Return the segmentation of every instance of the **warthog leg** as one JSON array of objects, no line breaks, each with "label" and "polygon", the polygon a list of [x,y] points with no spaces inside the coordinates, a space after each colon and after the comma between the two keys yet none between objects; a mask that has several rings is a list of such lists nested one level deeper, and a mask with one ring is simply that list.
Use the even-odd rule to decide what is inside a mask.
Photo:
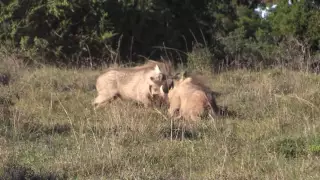
[{"label": "warthog leg", "polygon": [[149,97],[147,98],[145,100],[144,99],[142,103],[143,103],[145,108],[149,108],[152,107],[153,104],[152,103]]},{"label": "warthog leg", "polygon": [[120,96],[119,95],[117,92],[112,92],[114,93],[103,94],[99,94],[95,99],[93,103],[93,105],[94,105],[96,109],[100,108],[104,106],[108,103],[110,103],[110,102]]}]

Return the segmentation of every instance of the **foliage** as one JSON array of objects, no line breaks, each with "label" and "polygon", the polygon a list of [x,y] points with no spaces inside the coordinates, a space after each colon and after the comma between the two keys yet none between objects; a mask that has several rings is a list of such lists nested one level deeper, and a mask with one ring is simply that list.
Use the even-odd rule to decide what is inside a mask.
[{"label": "foliage", "polygon": [[320,31],[318,30],[320,21],[319,2],[302,0],[289,5],[287,0],[276,1],[277,7],[265,20],[255,13],[254,8],[259,7],[269,7],[273,4],[269,1],[251,0],[247,1],[237,0],[225,0],[194,1],[170,0],[166,1],[154,0],[142,1],[132,0],[128,1],[121,0],[117,1],[109,0],[88,0],[72,1],[60,0],[56,1],[50,0],[23,1],[17,0],[9,0],[0,2],[0,37],[2,41],[7,40],[11,41],[18,47],[32,55],[40,55],[55,61],[62,60],[66,62],[79,61],[83,62],[88,59],[92,62],[102,58],[107,62],[135,60],[141,55],[156,59],[162,56],[168,56],[176,62],[182,60],[186,63],[190,58],[185,55],[195,50],[195,45],[200,44],[210,51],[212,59],[206,60],[215,66],[223,63],[245,66],[254,66],[258,64],[288,63],[292,61],[303,62],[308,61],[320,51]]},{"label": "foliage", "polygon": [[274,36],[278,37],[278,39],[290,37],[295,37],[302,48],[313,51],[320,51],[319,45],[320,37],[319,25],[320,27],[320,13],[318,8],[320,7],[313,4],[309,1],[305,0],[301,0],[296,2],[291,5],[287,4],[284,0],[279,2],[279,4],[275,12],[270,16],[269,20],[272,26],[272,32]]},{"label": "foliage", "polygon": [[0,23],[2,27],[0,30],[0,36],[2,40],[6,39],[10,39],[19,47],[24,50],[28,50],[46,55],[49,58],[67,58],[67,54],[75,57],[86,56],[93,54],[99,57],[106,53],[104,46],[107,39],[112,36],[112,27],[109,23],[108,18],[108,13],[104,9],[99,7],[104,6],[104,1],[95,0],[91,1],[83,0],[78,1],[54,0],[27,0],[23,1],[17,0],[11,0],[1,4],[0,9]]},{"label": "foliage", "polygon": [[301,155],[305,154],[306,148],[304,139],[300,138],[301,139],[294,139],[287,138],[280,140],[275,143],[274,148],[277,153],[282,154],[287,158],[294,158],[300,155]]},{"label": "foliage", "polygon": [[314,4],[310,5],[310,1],[299,1],[289,5],[287,1],[283,0],[284,1],[278,1],[277,8],[265,19],[259,17],[247,6],[240,5],[236,7],[237,11],[236,28],[226,36],[220,39],[224,46],[226,57],[238,64],[246,67],[251,65],[255,67],[259,64],[269,65],[274,64],[284,64],[299,68],[302,68],[302,64],[305,62],[310,61],[312,56],[319,52],[319,33],[318,28],[320,24],[318,6]]},{"label": "foliage", "polygon": [[208,48],[200,48],[198,47],[197,49],[196,47],[192,53],[188,53],[187,65],[189,69],[189,70],[193,70],[201,72],[210,72],[212,69],[212,62],[213,58]]}]

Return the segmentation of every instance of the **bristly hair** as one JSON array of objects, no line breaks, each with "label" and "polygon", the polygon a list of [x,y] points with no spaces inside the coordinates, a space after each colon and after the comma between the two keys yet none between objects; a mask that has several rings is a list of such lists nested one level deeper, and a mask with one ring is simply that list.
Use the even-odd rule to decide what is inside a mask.
[{"label": "bristly hair", "polygon": [[131,71],[150,70],[154,68],[156,64],[157,66],[158,64],[159,68],[163,71],[165,71],[170,74],[172,70],[170,64],[167,62],[161,62],[153,60],[147,59],[147,60],[144,64],[132,67],[110,67],[102,71],[104,72],[101,73],[105,73],[111,70],[124,70]]},{"label": "bristly hair", "polygon": [[198,72],[190,72],[186,71],[182,73],[180,77],[181,79],[185,79],[189,78],[192,83],[193,84],[206,88],[210,88],[210,87],[209,83],[207,79],[209,78],[205,76],[202,73]]}]

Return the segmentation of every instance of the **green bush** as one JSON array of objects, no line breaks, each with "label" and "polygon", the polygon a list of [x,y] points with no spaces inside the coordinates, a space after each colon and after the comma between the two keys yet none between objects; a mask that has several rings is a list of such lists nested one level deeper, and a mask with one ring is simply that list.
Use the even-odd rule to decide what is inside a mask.
[{"label": "green bush", "polygon": [[207,72],[211,72],[212,70],[212,55],[209,50],[208,48],[196,48],[193,52],[189,53],[188,54],[187,62],[188,68],[189,70],[193,70],[202,72],[206,71]]},{"label": "green bush", "polygon": [[[220,0],[212,1],[161,1],[157,0],[141,1],[84,0],[74,1],[60,0],[9,0],[0,2],[0,42],[8,41],[12,43],[32,59],[39,56],[46,60],[82,63],[92,65],[92,63],[101,60],[108,62],[135,60],[141,55],[155,59],[168,55],[177,61],[181,59],[192,67],[197,64],[206,67],[227,63],[235,65],[247,66],[256,66],[262,64],[268,65],[276,63],[287,64],[301,64],[310,61],[311,57],[320,52],[320,33],[318,29],[320,21],[319,3],[303,0],[295,2],[289,6],[287,0],[277,1],[278,7],[265,19],[260,18],[253,10],[258,6],[263,6],[260,1],[236,1],[232,0],[224,1]],[[203,58],[185,56],[185,53],[194,52],[194,44],[202,43],[207,48]]]},{"label": "green bush", "polygon": [[275,151],[278,153],[283,155],[287,158],[293,158],[297,157],[306,153],[305,140],[301,138],[297,139],[287,138],[283,138],[285,139],[279,140],[274,144]]},{"label": "green bush", "polygon": [[75,1],[57,0],[59,1],[47,0],[26,0],[22,1],[14,0],[1,3],[0,10],[0,38],[3,40],[8,39],[13,41],[15,45],[23,50],[43,55],[48,58],[61,59],[71,58],[71,60],[75,60],[81,56],[89,56],[93,54],[98,57],[108,56],[108,52],[106,47],[108,38],[112,37],[112,27],[108,19],[108,14],[104,8],[104,1],[93,0],[89,1],[85,0]]}]

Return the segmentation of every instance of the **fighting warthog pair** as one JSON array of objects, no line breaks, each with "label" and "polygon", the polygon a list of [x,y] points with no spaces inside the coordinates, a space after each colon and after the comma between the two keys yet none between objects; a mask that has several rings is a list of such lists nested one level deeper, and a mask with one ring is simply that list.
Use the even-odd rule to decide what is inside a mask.
[{"label": "fighting warthog pair", "polygon": [[179,118],[182,117],[186,119],[197,120],[203,113],[208,112],[211,114],[217,114],[218,110],[213,94],[209,87],[204,84],[204,79],[196,75],[188,75],[185,73],[179,76],[180,72],[173,76],[172,73],[172,67],[170,63],[164,62],[160,62],[149,60],[146,64],[130,68],[111,68],[97,78],[96,87],[98,94],[93,103],[93,104],[97,109],[116,98],[126,99],[130,99],[144,104],[146,108],[151,106],[157,101],[161,101],[170,106],[168,112],[171,117]]}]

